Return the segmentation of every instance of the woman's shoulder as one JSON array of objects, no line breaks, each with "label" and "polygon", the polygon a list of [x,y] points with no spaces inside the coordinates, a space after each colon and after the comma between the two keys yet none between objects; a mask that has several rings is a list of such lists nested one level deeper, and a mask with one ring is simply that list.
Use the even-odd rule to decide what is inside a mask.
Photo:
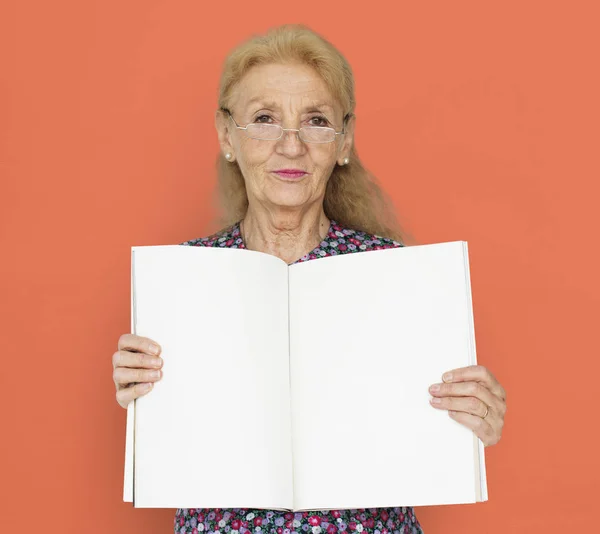
[{"label": "woman's shoulder", "polygon": [[303,262],[323,257],[341,255],[352,253],[393,248],[404,247],[402,243],[391,238],[348,227],[331,219],[331,225],[328,234],[323,240],[314,250],[297,260],[299,262]]},{"label": "woman's shoulder", "polygon": [[392,238],[370,233],[366,231],[350,228],[333,221],[332,222],[331,230],[328,237],[334,242],[336,242],[338,250],[340,250],[340,245],[344,245],[341,250],[350,252],[370,250],[377,250],[391,248],[404,247],[403,243]]},{"label": "woman's shoulder", "polygon": [[179,243],[179,245],[190,246],[210,247],[233,248],[244,248],[239,227],[239,223],[235,223],[232,225],[224,228],[206,237],[201,237]]}]

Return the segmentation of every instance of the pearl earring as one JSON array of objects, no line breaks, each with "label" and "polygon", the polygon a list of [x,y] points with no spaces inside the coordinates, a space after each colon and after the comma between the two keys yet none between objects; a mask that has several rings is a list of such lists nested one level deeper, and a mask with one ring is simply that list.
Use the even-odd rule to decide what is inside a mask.
[{"label": "pearl earring", "polygon": [[232,156],[232,154],[230,153],[226,153],[225,156],[227,160],[230,160]]},{"label": "pearl earring", "polygon": [[345,159],[344,157],[343,164],[346,165],[349,163],[349,159],[347,156]]}]

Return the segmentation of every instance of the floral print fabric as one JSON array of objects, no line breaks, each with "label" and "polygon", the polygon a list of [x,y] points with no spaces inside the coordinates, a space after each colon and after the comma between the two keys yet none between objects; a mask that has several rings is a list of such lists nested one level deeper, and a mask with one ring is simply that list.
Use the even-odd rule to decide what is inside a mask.
[{"label": "floral print fabric", "polygon": [[[399,247],[404,245],[392,239],[368,234],[364,232],[345,228],[332,220],[326,236],[320,244],[309,253],[298,259],[295,263],[317,259],[322,257],[366,251]],[[232,226],[208,237],[199,238],[181,243],[180,245],[235,248],[246,249],[240,230],[240,221]]]},{"label": "floral print fabric", "polygon": [[[303,512],[290,512],[270,510],[237,508],[229,509],[177,509],[174,521],[174,534],[361,534],[424,534],[412,507],[395,507],[391,508],[352,509]],[[332,219],[327,235],[317,247],[294,263],[302,262],[329,256],[399,247],[403,244],[392,239],[368,234],[364,232],[345,228]],[[240,222],[213,235],[180,243],[180,245],[237,248],[246,249],[240,230]]]},{"label": "floral print fabric", "polygon": [[358,533],[381,534],[423,534],[422,530],[411,507],[380,508],[336,510],[309,512],[289,512],[255,509],[178,509],[175,518],[174,530],[175,534],[293,534],[354,534]]}]

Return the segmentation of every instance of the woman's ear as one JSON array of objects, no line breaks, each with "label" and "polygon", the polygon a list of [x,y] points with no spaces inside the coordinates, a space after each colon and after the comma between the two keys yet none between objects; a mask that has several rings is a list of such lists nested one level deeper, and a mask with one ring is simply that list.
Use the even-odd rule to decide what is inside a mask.
[{"label": "woman's ear", "polygon": [[346,158],[350,158],[354,139],[354,134],[355,122],[356,118],[354,114],[350,114],[350,115],[346,122],[344,129],[345,133],[342,137],[342,141],[338,154],[338,164],[343,165]]},{"label": "woman's ear", "polygon": [[231,122],[229,119],[229,114],[221,109],[217,109],[215,113],[215,125],[217,132],[218,139],[222,153],[225,154],[231,154],[231,158],[227,159],[233,162],[234,156],[233,146],[231,136]]}]

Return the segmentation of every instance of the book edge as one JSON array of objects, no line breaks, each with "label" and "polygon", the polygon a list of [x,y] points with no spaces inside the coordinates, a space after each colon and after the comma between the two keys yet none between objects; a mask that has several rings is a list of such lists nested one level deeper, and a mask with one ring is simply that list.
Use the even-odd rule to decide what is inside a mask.
[{"label": "book edge", "polygon": [[[474,459],[475,459],[474,469],[475,479],[475,502],[483,502],[488,500],[487,493],[487,484],[485,468],[485,452],[483,443],[473,432]],[[471,365],[477,365],[476,345],[476,341],[474,329],[474,317],[470,268],[468,245],[468,241],[463,241],[463,249],[465,269],[465,278],[468,300],[469,328],[469,341],[471,356]]]}]

